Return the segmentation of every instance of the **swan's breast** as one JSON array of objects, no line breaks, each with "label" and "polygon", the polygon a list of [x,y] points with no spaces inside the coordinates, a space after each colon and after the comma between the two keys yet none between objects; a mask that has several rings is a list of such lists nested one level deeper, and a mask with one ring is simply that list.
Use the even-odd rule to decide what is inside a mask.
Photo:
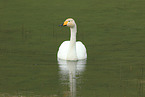
[{"label": "swan's breast", "polygon": [[[69,47],[70,41],[65,41],[60,45],[57,55],[57,57],[60,59],[66,60],[67,58]],[[82,42],[78,41],[77,43],[76,41],[76,52],[78,60],[85,59],[87,58],[87,55],[85,46]]]}]

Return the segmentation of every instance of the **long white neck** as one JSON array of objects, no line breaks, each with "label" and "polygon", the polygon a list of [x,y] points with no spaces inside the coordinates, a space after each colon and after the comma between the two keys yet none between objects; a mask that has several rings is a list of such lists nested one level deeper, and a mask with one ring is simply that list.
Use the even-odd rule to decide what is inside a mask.
[{"label": "long white neck", "polygon": [[67,56],[67,60],[77,60],[78,58],[77,59],[76,46],[76,39],[77,27],[75,23],[75,26],[72,28],[70,28],[71,34],[70,38],[70,42],[68,51]]},{"label": "long white neck", "polygon": [[76,37],[77,29],[76,25],[72,28],[70,28],[71,34],[70,39],[70,43],[72,46],[76,46]]}]

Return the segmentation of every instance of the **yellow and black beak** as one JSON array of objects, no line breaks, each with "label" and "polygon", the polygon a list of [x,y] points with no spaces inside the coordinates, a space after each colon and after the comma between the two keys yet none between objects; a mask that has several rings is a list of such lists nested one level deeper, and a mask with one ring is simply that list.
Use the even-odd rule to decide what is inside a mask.
[{"label": "yellow and black beak", "polygon": [[68,21],[66,21],[62,24],[58,26],[67,26]]}]

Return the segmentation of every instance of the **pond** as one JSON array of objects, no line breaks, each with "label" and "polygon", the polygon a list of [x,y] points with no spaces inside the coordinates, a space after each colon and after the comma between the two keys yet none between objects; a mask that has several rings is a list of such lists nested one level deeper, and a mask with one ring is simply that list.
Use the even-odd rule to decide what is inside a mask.
[{"label": "pond", "polygon": [[[0,96],[5,97],[13,97],[17,96],[26,97],[81,97],[144,97],[144,86],[145,82],[144,77],[144,64],[142,64],[136,60],[133,60],[134,56],[127,55],[125,51],[121,51],[114,47],[114,50],[110,50],[108,45],[101,45],[96,43],[97,45],[92,44],[85,41],[88,54],[87,60],[73,61],[67,61],[57,60],[56,54],[60,44],[56,42],[56,35],[54,36],[52,35],[53,40],[45,40],[45,38],[50,39],[44,36],[44,40],[39,36],[37,42],[32,41],[31,37],[31,33],[25,33],[18,34],[20,38],[10,41],[4,38],[5,42],[1,45],[0,52],[1,63],[0,66]],[[15,33],[9,33],[10,36]],[[7,34],[6,31],[3,35]],[[115,45],[111,43],[110,45]],[[57,29],[64,30],[59,28]],[[12,36],[9,38],[12,39]]]},{"label": "pond", "polygon": [[[144,18],[145,16],[145,2],[142,0],[111,0],[107,3],[106,0],[85,0],[81,1],[57,0],[38,0],[40,1],[32,0],[0,0],[0,97],[145,97],[145,26]],[[77,38],[78,41],[82,41],[86,47],[88,56],[86,60],[74,61],[67,61],[57,60],[57,54],[58,48],[62,42],[70,38],[69,27],[58,27],[65,19],[71,17],[74,19],[78,27]]]}]

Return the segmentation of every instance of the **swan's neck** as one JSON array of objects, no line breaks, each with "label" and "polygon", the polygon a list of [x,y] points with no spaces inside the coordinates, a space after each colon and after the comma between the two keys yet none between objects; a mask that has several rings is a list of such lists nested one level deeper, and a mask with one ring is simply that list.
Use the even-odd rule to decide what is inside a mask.
[{"label": "swan's neck", "polygon": [[68,51],[67,56],[67,60],[77,60],[76,47],[76,37],[77,29],[76,25],[72,28],[70,28],[71,34],[70,38],[70,42]]},{"label": "swan's neck", "polygon": [[70,40],[70,45],[75,46],[76,46],[76,36],[77,30],[76,26],[72,28],[70,28],[71,33]]}]

